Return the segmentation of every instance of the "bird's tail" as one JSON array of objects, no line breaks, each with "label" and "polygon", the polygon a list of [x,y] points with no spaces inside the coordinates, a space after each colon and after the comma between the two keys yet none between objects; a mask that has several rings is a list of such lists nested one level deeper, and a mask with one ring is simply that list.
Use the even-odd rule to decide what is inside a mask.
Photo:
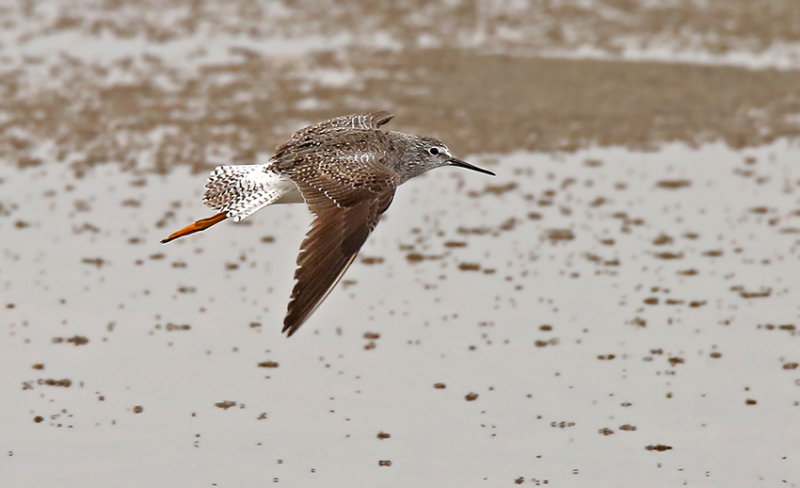
[{"label": "bird's tail", "polygon": [[[277,202],[294,188],[294,184],[282,177],[277,173],[268,169],[268,164],[260,165],[235,165],[219,166],[213,170],[208,179],[203,203],[219,211],[215,215],[198,221],[175,232],[161,241],[163,243],[201,231],[230,217],[233,221],[240,221],[263,207]],[[284,201],[297,201],[289,198]]]},{"label": "bird's tail", "polygon": [[243,219],[260,209],[277,201],[286,191],[283,184],[283,178],[277,173],[269,169],[267,164],[259,165],[237,165],[219,166],[209,175],[203,200],[205,204],[217,210],[225,213],[228,218],[238,221]]}]

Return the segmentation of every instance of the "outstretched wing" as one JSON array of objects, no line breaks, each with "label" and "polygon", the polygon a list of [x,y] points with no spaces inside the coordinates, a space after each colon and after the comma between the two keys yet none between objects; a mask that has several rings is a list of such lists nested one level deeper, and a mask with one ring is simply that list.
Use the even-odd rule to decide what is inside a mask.
[{"label": "outstretched wing", "polygon": [[379,163],[363,157],[356,162],[346,157],[325,163],[309,163],[293,167],[290,176],[299,188],[315,218],[303,242],[297,260],[296,279],[282,330],[290,336],[298,329],[328,295],[339,281],[376,225],[380,216],[390,206],[396,187],[396,176]]},{"label": "outstretched wing", "polygon": [[369,113],[345,115],[334,118],[314,124],[299,130],[292,135],[290,139],[305,139],[308,135],[340,130],[356,130],[377,129],[382,125],[391,120],[394,116],[390,113],[386,111],[378,111]]},{"label": "outstretched wing", "polygon": [[382,125],[388,122],[394,117],[391,113],[383,111],[369,113],[345,115],[317,123],[303,128],[297,131],[291,136],[289,141],[277,148],[275,153],[274,158],[279,158],[288,150],[299,150],[316,145],[318,141],[323,140],[323,135],[327,133],[351,130],[376,130]]}]

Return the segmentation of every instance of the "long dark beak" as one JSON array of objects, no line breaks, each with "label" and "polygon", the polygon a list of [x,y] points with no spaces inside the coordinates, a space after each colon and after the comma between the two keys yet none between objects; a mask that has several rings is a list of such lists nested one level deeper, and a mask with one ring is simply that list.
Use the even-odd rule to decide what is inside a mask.
[{"label": "long dark beak", "polygon": [[496,176],[494,172],[478,167],[464,161],[452,157],[449,161],[451,165],[460,167],[472,170],[486,174]]}]

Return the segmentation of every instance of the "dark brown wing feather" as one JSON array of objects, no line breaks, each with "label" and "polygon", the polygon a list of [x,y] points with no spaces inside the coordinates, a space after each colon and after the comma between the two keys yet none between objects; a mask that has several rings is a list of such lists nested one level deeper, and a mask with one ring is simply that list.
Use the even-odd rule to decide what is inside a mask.
[{"label": "dark brown wing feather", "polygon": [[388,207],[392,200],[396,187],[396,176],[378,163],[359,161],[359,166],[352,166],[346,157],[333,161],[305,164],[292,170],[291,176],[305,198],[310,209],[316,216],[311,228],[303,242],[297,260],[296,281],[288,307],[283,329],[290,336],[297,330],[327,296],[339,281],[376,225],[380,216]]}]

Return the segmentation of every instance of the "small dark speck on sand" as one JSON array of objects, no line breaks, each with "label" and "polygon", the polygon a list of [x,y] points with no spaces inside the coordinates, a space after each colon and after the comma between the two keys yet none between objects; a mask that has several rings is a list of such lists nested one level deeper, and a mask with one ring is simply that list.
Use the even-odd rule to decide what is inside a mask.
[{"label": "small dark speck on sand", "polygon": [[446,241],[444,244],[445,247],[451,248],[455,248],[466,247],[467,243],[463,241]]},{"label": "small dark speck on sand", "polygon": [[667,189],[678,189],[687,187],[691,186],[691,181],[683,179],[677,180],[662,180],[657,182],[657,187]]},{"label": "small dark speck on sand", "polygon": [[739,295],[743,298],[749,299],[752,298],[762,298],[771,296],[771,288],[767,288],[757,291],[748,291],[744,290],[740,291]]},{"label": "small dark speck on sand", "polygon": [[574,240],[575,236],[572,230],[568,229],[550,229],[546,231],[546,238],[552,242],[561,241],[567,241]]},{"label": "small dark speck on sand", "polygon": [[659,444],[655,444],[657,445],[649,445],[645,446],[645,449],[649,451],[657,451],[661,452],[672,449],[672,447],[670,446]]}]

